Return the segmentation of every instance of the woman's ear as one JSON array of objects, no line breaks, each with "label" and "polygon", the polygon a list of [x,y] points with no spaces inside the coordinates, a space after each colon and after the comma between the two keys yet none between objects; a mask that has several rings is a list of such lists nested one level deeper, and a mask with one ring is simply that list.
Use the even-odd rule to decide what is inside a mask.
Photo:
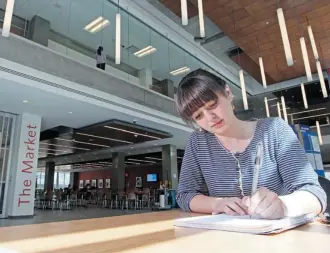
[{"label": "woman's ear", "polygon": [[225,89],[225,93],[228,99],[232,102],[234,98],[233,94],[232,94],[231,90],[227,84],[226,83]]}]

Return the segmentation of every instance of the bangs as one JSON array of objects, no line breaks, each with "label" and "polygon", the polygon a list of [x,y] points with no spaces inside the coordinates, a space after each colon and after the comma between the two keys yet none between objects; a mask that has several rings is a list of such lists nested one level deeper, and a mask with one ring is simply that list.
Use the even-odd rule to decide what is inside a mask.
[{"label": "bangs", "polygon": [[186,121],[191,121],[191,118],[194,112],[195,112],[205,105],[207,103],[213,100],[217,100],[218,98],[216,91],[213,90],[206,86],[203,87],[195,85],[190,85],[185,91],[178,94],[177,101],[177,109],[180,116]]}]

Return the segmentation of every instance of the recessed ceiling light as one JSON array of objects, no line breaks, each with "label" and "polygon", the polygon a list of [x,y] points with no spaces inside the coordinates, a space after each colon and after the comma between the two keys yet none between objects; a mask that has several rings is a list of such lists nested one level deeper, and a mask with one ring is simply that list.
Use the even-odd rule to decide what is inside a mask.
[{"label": "recessed ceiling light", "polygon": [[268,25],[269,23],[267,20],[266,24]]},{"label": "recessed ceiling light", "polygon": [[134,53],[134,55],[140,58],[144,57],[145,56],[149,55],[157,51],[157,49],[152,46],[148,46]]},{"label": "recessed ceiling light", "polygon": [[153,136],[146,134],[144,134],[132,131],[125,130],[123,129],[110,126],[103,126],[106,128],[120,131],[133,134],[136,135],[148,137],[155,139],[161,139],[161,138]]},{"label": "recessed ceiling light", "polygon": [[72,114],[72,112],[70,111],[67,113]]},{"label": "recessed ceiling light", "polygon": [[24,100],[21,102],[25,103],[28,103],[28,100]]},{"label": "recessed ceiling light", "polygon": [[190,68],[186,66],[184,67],[182,67],[178,69],[174,70],[170,72],[171,75],[176,76],[190,71]]},{"label": "recessed ceiling light", "polygon": [[101,17],[99,17],[92,21],[87,25],[84,28],[84,30],[94,34],[95,33],[103,29],[109,25],[110,24],[109,20],[106,19],[100,16]]},{"label": "recessed ceiling light", "polygon": [[107,140],[120,142],[125,143],[132,144],[133,142],[126,141],[117,139],[109,138],[101,136],[96,135],[92,135],[78,132],[75,134],[79,135],[92,137],[100,139],[104,139]]}]

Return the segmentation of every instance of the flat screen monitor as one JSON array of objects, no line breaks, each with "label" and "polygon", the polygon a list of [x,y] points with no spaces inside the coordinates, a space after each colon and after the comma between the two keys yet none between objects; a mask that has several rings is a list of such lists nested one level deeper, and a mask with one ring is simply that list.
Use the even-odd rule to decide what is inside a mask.
[{"label": "flat screen monitor", "polygon": [[147,182],[157,182],[157,175],[155,174],[147,174]]}]

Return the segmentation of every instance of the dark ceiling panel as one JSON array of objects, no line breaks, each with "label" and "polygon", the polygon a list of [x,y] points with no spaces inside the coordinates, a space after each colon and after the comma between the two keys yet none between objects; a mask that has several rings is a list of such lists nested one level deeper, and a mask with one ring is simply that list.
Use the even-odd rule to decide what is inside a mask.
[{"label": "dark ceiling panel", "polygon": [[104,122],[90,126],[75,130],[72,132],[61,135],[54,138],[47,139],[40,142],[40,153],[39,157],[43,158],[49,155],[61,155],[73,153],[81,153],[87,151],[126,145],[139,143],[173,137],[169,134],[141,126],[137,124],[113,120],[110,121]]}]

